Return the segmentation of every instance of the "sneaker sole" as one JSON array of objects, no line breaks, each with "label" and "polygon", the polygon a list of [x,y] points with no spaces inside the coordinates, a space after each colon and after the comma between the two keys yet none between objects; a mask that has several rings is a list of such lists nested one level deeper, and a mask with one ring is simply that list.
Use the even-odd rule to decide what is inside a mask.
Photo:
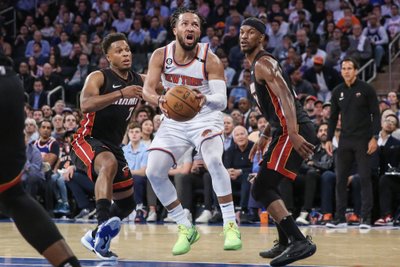
[{"label": "sneaker sole", "polygon": [[333,229],[338,228],[345,228],[347,227],[347,223],[341,223],[336,225],[331,223],[327,223],[326,226],[326,227],[331,228],[335,228]]},{"label": "sneaker sole", "polygon": [[239,244],[234,246],[224,246],[224,250],[240,250],[242,247],[242,243]]},{"label": "sneaker sole", "polygon": [[273,261],[270,262],[270,266],[274,267],[277,266],[284,266],[294,262],[300,260],[310,257],[314,254],[315,254],[316,250],[316,246],[314,243],[311,247],[310,245],[310,249],[304,253],[292,258],[288,259],[282,261],[277,263],[273,263]]},{"label": "sneaker sole", "polygon": [[[108,234],[110,239],[109,241],[111,244],[111,239],[118,235],[119,232],[121,228],[121,221],[118,217],[114,217],[110,219],[109,219],[105,225],[101,228],[103,229],[107,227],[111,230]],[[96,247],[96,243],[94,246],[94,250],[100,250],[98,251],[102,250],[97,247],[99,247],[99,243]],[[96,238],[99,233],[99,230],[96,234]]]},{"label": "sneaker sole", "polygon": [[81,240],[81,244],[87,249],[92,252],[96,252],[95,251],[93,247],[85,238],[86,235],[82,237]]}]

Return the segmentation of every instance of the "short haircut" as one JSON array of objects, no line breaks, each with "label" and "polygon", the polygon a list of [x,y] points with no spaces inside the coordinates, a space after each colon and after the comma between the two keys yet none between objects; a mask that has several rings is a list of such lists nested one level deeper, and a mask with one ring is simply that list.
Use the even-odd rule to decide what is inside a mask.
[{"label": "short haircut", "polygon": [[189,9],[185,7],[180,7],[182,8],[178,8],[172,15],[170,19],[170,24],[172,29],[176,27],[176,23],[178,22],[179,18],[180,15],[186,13],[191,13],[197,15],[200,21],[200,25],[201,29],[204,23],[204,18],[195,10]]},{"label": "short haircut", "polygon": [[127,42],[128,44],[128,41],[126,37],[123,33],[110,33],[112,34],[108,34],[103,40],[102,45],[102,49],[104,54],[107,54],[109,49],[111,46],[111,44],[117,41],[123,40]]},{"label": "short haircut", "polygon": [[51,131],[52,129],[53,131],[54,127],[52,123],[49,119],[43,119],[43,120],[39,122],[38,126],[40,129],[42,125],[45,121],[46,122],[50,123],[51,127]]},{"label": "short haircut", "polygon": [[343,62],[351,62],[353,63],[353,67],[357,70],[359,69],[359,66],[357,60],[351,57],[347,57],[343,59],[341,63],[342,66]]},{"label": "short haircut", "polygon": [[128,129],[128,130],[138,128],[141,130],[141,125],[140,127],[139,123],[135,122],[131,122],[130,124],[129,122]]},{"label": "short haircut", "polygon": [[385,119],[389,118],[387,117],[392,117],[396,119],[396,125],[394,126],[398,127],[399,123],[399,121],[398,117],[394,114],[388,114]]}]

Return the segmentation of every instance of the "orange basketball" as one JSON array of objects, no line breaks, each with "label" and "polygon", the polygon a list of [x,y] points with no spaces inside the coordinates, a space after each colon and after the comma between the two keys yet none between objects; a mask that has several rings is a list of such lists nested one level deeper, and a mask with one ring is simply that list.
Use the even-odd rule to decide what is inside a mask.
[{"label": "orange basketball", "polygon": [[165,95],[166,103],[163,103],[163,107],[168,111],[168,117],[172,119],[177,121],[182,122],[192,119],[201,109],[199,105],[200,104],[200,100],[196,98],[196,93],[192,91],[192,90],[185,86],[176,86],[171,88],[167,91]]}]

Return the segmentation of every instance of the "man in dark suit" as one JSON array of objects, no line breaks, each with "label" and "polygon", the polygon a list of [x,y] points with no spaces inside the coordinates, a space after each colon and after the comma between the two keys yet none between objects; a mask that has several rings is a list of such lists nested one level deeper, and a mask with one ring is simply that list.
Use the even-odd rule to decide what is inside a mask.
[{"label": "man in dark suit", "polygon": [[324,59],[320,56],[315,56],[313,61],[314,61],[313,67],[308,69],[304,74],[303,78],[311,83],[313,87],[317,93],[317,97],[324,102],[330,100],[331,96],[331,91],[342,81],[337,71],[330,67],[324,65]]},{"label": "man in dark suit", "polygon": [[399,122],[397,116],[393,114],[388,114],[386,118],[382,118],[382,129],[380,133],[378,141],[379,149],[380,178],[379,183],[379,192],[380,210],[381,218],[377,220],[374,224],[380,226],[385,226],[393,223],[393,218],[392,214],[395,209],[392,205],[393,196],[400,194],[400,174],[399,170],[400,164],[400,141],[396,139],[391,135],[395,129],[397,129]]},{"label": "man in dark suit", "polygon": [[29,95],[29,103],[33,108],[34,109],[41,109],[41,107],[47,103],[47,94],[43,89],[43,82],[38,78],[34,80],[33,88],[34,90]]}]

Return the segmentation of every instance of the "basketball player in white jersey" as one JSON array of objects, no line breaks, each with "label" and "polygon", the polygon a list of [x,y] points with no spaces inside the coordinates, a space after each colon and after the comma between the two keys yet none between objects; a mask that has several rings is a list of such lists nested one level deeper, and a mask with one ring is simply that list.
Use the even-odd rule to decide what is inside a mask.
[{"label": "basketball player in white jersey", "polygon": [[161,78],[162,83],[166,90],[178,85],[184,85],[197,92],[202,107],[199,113],[192,119],[186,122],[178,122],[168,118],[167,111],[160,106],[166,117],[163,121],[150,147],[146,174],[156,194],[169,213],[178,225],[179,237],[172,250],[173,255],[186,254],[190,249],[190,245],[199,239],[199,233],[185,215],[183,208],[177,197],[176,189],[168,178],[168,171],[184,153],[189,147],[194,147],[201,155],[212,177],[213,188],[217,196],[223,214],[224,224],[224,250],[236,250],[242,247],[240,233],[235,221],[234,207],[232,199],[232,193],[229,175],[222,162],[223,144],[221,135],[223,128],[222,110],[226,108],[227,103],[226,88],[223,65],[217,56],[209,50],[208,44],[198,43],[201,32],[202,19],[195,11],[184,9],[179,9],[171,16],[171,24],[176,40],[164,47],[155,50],[150,60],[147,77],[143,89],[143,95],[145,100],[152,104],[159,104],[166,101],[163,96],[159,96],[155,89]]}]

